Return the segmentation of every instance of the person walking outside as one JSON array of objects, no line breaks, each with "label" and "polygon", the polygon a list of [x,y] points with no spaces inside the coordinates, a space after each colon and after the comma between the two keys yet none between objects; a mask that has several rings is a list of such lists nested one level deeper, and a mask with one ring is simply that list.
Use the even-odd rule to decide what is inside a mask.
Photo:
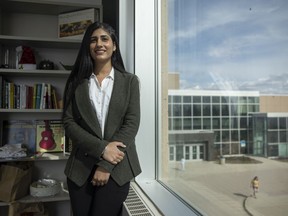
[{"label": "person walking outside", "polygon": [[256,176],[252,179],[251,184],[251,186],[253,190],[253,195],[255,199],[256,197],[256,193],[258,193],[259,189],[259,180],[257,176]]}]

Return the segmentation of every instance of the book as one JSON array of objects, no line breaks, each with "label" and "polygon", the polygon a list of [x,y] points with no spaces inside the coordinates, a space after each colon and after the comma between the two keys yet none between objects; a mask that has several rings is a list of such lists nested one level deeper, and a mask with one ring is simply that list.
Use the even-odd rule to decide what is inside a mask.
[{"label": "book", "polygon": [[26,99],[28,102],[27,106],[29,106],[26,108],[30,109],[33,109],[33,94],[34,90],[33,86],[28,86],[28,90],[27,99]]},{"label": "book", "polygon": [[5,120],[7,121],[3,121],[3,145],[8,144],[21,144],[27,148],[28,152],[29,153],[34,154],[36,151],[36,144],[35,146],[36,140],[36,128],[35,121],[31,120]]},{"label": "book", "polygon": [[36,123],[36,151],[39,152],[62,152],[64,147],[65,138],[63,124],[61,120],[38,120]]},{"label": "book", "polygon": [[27,90],[27,86],[24,84],[20,84],[20,109],[26,109],[27,105],[27,100],[26,102],[27,96],[26,98]]},{"label": "book", "polygon": [[52,105],[53,109],[58,109],[58,101],[55,88],[52,88],[51,96],[52,100],[51,98],[52,101]]},{"label": "book", "polygon": [[0,108],[3,108],[3,78],[0,74]]},{"label": "book", "polygon": [[32,109],[36,109],[36,101],[37,89],[37,85],[36,82],[33,86],[33,90],[32,103]]},{"label": "book", "polygon": [[4,79],[3,82],[3,101],[2,108],[8,109],[9,107],[9,90],[8,83],[9,83],[8,81]]},{"label": "book", "polygon": [[66,155],[70,155],[72,150],[72,141],[66,134],[65,136],[64,144],[63,153]]},{"label": "book", "polygon": [[38,83],[37,85],[36,83],[36,96],[35,109],[40,109],[41,101],[42,84]]},{"label": "book", "polygon": [[15,87],[14,89],[14,83],[12,82],[8,82],[8,87],[9,93],[8,91],[9,98],[8,96],[9,100],[8,98],[9,103],[8,101],[9,106],[8,107],[9,109],[13,109],[15,108],[14,105],[14,98],[15,100],[14,96],[15,90],[14,92]]},{"label": "book", "polygon": [[51,93],[51,85],[49,82],[47,85],[47,108],[50,109],[52,108]]},{"label": "book", "polygon": [[20,85],[16,84],[14,84],[14,108],[19,109],[20,109]]}]

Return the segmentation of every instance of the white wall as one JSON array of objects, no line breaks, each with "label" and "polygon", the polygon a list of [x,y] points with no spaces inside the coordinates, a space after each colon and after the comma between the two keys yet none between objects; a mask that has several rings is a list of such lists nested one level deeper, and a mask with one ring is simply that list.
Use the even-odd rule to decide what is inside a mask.
[{"label": "white wall", "polygon": [[132,73],[136,72],[135,71],[135,58],[134,54],[135,42],[134,37],[135,39],[135,33],[134,35],[135,30],[134,25],[135,25],[134,20],[134,0],[121,0],[119,6],[119,40],[121,52],[126,70]]},{"label": "white wall", "polygon": [[137,0],[135,3],[135,73],[140,78],[141,86],[141,123],[139,132],[137,136],[137,147],[143,172],[138,178],[140,180],[150,180],[155,179],[156,155],[155,151],[156,147],[155,143],[156,139],[155,130],[156,120],[155,92],[156,62],[156,34],[157,30],[155,27],[155,6],[154,0],[149,0],[141,1]]}]

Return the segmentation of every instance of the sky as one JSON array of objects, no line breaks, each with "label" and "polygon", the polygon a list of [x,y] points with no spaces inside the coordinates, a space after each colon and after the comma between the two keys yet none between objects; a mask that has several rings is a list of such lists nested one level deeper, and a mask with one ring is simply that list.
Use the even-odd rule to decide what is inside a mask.
[{"label": "sky", "polygon": [[172,0],[168,0],[169,5],[168,18],[169,31],[168,35],[169,63],[169,72],[175,72],[180,74],[180,85],[182,89],[201,89],[211,90],[215,89],[259,91],[262,94],[283,94],[288,95],[288,0],[282,0]]}]

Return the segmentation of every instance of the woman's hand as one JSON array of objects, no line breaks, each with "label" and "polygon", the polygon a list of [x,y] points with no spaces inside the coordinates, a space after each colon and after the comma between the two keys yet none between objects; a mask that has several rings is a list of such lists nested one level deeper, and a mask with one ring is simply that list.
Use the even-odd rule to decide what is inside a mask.
[{"label": "woman's hand", "polygon": [[110,175],[110,173],[102,167],[97,167],[97,169],[95,171],[93,178],[91,182],[93,185],[94,186],[104,186],[108,182]]},{"label": "woman's hand", "polygon": [[106,147],[103,153],[102,158],[111,163],[115,165],[122,161],[125,155],[118,147],[123,147],[123,148],[127,147],[121,142],[119,142],[113,141],[115,142],[110,142]]}]

